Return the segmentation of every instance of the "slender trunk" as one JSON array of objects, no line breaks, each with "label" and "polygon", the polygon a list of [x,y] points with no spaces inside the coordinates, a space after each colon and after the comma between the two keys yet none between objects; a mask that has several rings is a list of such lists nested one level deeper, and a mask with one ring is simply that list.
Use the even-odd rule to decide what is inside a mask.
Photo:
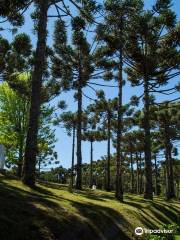
[{"label": "slender trunk", "polygon": [[141,193],[140,192],[139,187],[140,186],[139,181],[139,165],[138,158],[138,154],[136,151],[136,159],[137,173],[137,187],[136,191],[137,189],[137,194]]},{"label": "slender trunk", "polygon": [[19,162],[17,166],[17,177],[20,178],[21,178],[22,174],[22,162]]},{"label": "slender trunk", "polygon": [[145,156],[144,177],[145,184],[144,189],[144,198],[147,199],[153,199],[152,177],[152,171],[151,152],[151,145],[150,126],[150,105],[149,88],[148,79],[145,73],[144,82],[144,128],[145,132],[144,147]]},{"label": "slender trunk", "polygon": [[121,46],[120,53],[120,60],[119,67],[118,86],[118,114],[117,133],[117,147],[116,152],[117,150],[116,157],[116,183],[115,196],[118,200],[123,201],[123,197],[122,178],[122,167],[121,150],[122,132],[122,114],[123,116],[122,109],[122,94],[123,78],[122,74],[123,66],[123,59],[122,48]]},{"label": "slender trunk", "polygon": [[72,149],[72,156],[71,169],[71,173],[70,186],[72,190],[74,183],[74,158],[75,144],[75,124],[73,127],[73,134]]},{"label": "slender trunk", "polygon": [[37,29],[38,34],[38,38],[34,61],[34,69],[32,77],[32,81],[31,102],[29,120],[25,151],[25,155],[23,169],[23,174],[22,179],[23,183],[32,187],[35,185],[35,168],[36,164],[37,146],[38,125],[40,112],[41,99],[41,95],[42,81],[44,69],[45,61],[46,44],[47,24],[48,0],[39,0],[39,12],[38,31]]},{"label": "slender trunk", "polygon": [[169,127],[166,123],[165,126],[165,144],[166,160],[166,173],[167,185],[167,189],[166,196],[168,200],[175,197],[174,181],[173,166],[173,162],[171,152],[171,144],[169,134]]},{"label": "slender trunk", "polygon": [[18,161],[17,172],[17,177],[20,178],[22,177],[22,172],[23,158],[23,139],[20,140],[19,153]]},{"label": "slender trunk", "polygon": [[81,77],[81,70],[79,74],[78,91],[78,96],[77,94],[78,100],[78,106],[77,123],[77,174],[76,185],[76,189],[82,189],[82,154],[81,150],[82,134],[82,101],[82,94]]},{"label": "slender trunk", "polygon": [[179,185],[179,181],[177,179],[177,199],[179,199],[179,192],[180,186]]},{"label": "slender trunk", "polygon": [[38,163],[39,167],[39,175],[40,177],[41,165],[41,158],[40,158]]},{"label": "slender trunk", "polygon": [[111,115],[109,111],[108,114],[108,127],[107,125],[108,130],[108,134],[107,149],[107,178],[106,187],[106,191],[110,191],[111,190],[110,183],[110,157],[111,159],[110,153],[110,149],[111,133]]},{"label": "slender trunk", "polygon": [[134,172],[133,163],[133,159],[132,150],[130,153],[130,159],[131,173],[131,193],[134,193]]},{"label": "slender trunk", "polygon": [[157,162],[156,153],[154,156],[155,170],[155,193],[158,197],[159,193],[159,189],[158,184],[159,186],[158,181],[158,173]]},{"label": "slender trunk", "polygon": [[90,152],[90,188],[92,188],[93,184],[93,140],[91,140],[90,145],[91,143]]},{"label": "slender trunk", "polygon": [[139,165],[140,169],[140,194],[142,194],[143,190],[143,180],[142,167],[142,160],[141,151],[140,154],[140,161]]},{"label": "slender trunk", "polygon": [[[163,165],[163,176],[164,182],[163,180],[164,188],[164,195],[167,196],[167,177],[166,173],[167,175],[166,167],[167,166]],[[165,154],[166,156],[166,153]]]}]

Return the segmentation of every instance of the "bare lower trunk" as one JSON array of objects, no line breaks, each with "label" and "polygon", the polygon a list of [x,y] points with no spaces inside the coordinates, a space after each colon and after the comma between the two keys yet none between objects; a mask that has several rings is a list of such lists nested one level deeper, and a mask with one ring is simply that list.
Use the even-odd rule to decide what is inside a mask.
[{"label": "bare lower trunk", "polygon": [[177,179],[176,186],[177,186],[176,189],[177,189],[176,194],[177,199],[179,199],[179,192],[180,186],[179,185],[179,181]]},{"label": "bare lower trunk", "polygon": [[38,38],[34,61],[34,70],[32,76],[32,81],[31,102],[29,120],[25,151],[25,155],[23,169],[23,174],[22,179],[23,183],[32,187],[35,185],[35,171],[37,151],[37,145],[38,125],[40,112],[41,98],[42,79],[43,77],[45,61],[46,43],[47,26],[47,22],[48,0],[39,0],[39,15],[38,28],[37,33],[38,31]]},{"label": "bare lower trunk", "polygon": [[109,112],[108,114],[108,134],[107,149],[107,171],[106,169],[107,174],[106,189],[106,191],[110,191],[111,190],[110,183],[110,157],[111,159],[110,152],[110,148],[111,134],[110,127],[111,129],[110,123],[111,125],[111,117]]},{"label": "bare lower trunk", "polygon": [[17,177],[20,178],[21,178],[22,174],[22,163],[18,163],[17,168]]},{"label": "bare lower trunk", "polygon": [[159,186],[158,175],[158,171],[157,164],[156,153],[154,156],[155,170],[155,193],[158,197],[159,193]]},{"label": "bare lower trunk", "polygon": [[150,104],[149,91],[148,80],[145,76],[144,81],[144,104],[145,102],[144,109],[144,128],[145,132],[144,147],[145,158],[144,175],[144,179],[145,183],[144,190],[144,198],[147,199],[153,199],[152,177],[152,172],[151,153],[151,145],[150,126],[150,112],[149,108]]},{"label": "bare lower trunk", "polygon": [[76,185],[76,189],[82,189],[82,154],[81,150],[82,134],[82,102],[82,94],[81,83],[81,79],[79,79],[78,94],[78,106],[77,123],[77,174]]},{"label": "bare lower trunk", "polygon": [[130,154],[130,159],[131,173],[131,193],[134,193],[134,174],[133,161],[133,156],[131,151]]},{"label": "bare lower trunk", "polygon": [[20,178],[22,177],[22,173],[23,159],[23,141],[21,141],[19,148],[19,155],[18,160],[17,173],[17,177]]},{"label": "bare lower trunk", "polygon": [[41,167],[41,160],[40,158],[38,163],[39,167],[39,175],[40,177]]},{"label": "bare lower trunk", "polygon": [[90,185],[89,183],[91,189],[93,185],[93,141],[91,140],[90,155]]},{"label": "bare lower trunk", "polygon": [[122,72],[123,62],[122,47],[120,50],[120,59],[119,68],[118,87],[118,114],[117,133],[117,147],[116,152],[117,150],[116,157],[116,183],[115,196],[118,200],[123,201],[123,197],[122,178],[122,165],[121,150],[122,132],[122,115],[123,117],[122,108],[122,95],[123,79]]},{"label": "bare lower trunk", "polygon": [[137,194],[141,193],[140,192],[139,185],[140,187],[139,178],[139,163],[138,158],[138,154],[136,151],[136,159],[137,173],[137,183],[136,187],[137,185],[136,191],[137,189]]},{"label": "bare lower trunk", "polygon": [[164,182],[163,180],[164,188],[164,195],[167,196],[167,178],[166,174],[167,174],[166,168],[167,167],[163,166],[163,178]]},{"label": "bare lower trunk", "polygon": [[143,178],[142,165],[142,160],[141,151],[140,154],[140,161],[139,165],[140,169],[140,194],[144,193],[143,192]]},{"label": "bare lower trunk", "polygon": [[165,144],[166,160],[166,172],[167,186],[166,197],[168,200],[175,197],[174,181],[173,166],[173,162],[172,158],[171,149],[172,149],[170,140],[169,135],[169,129],[168,125],[165,125]]},{"label": "bare lower trunk", "polygon": [[75,126],[73,126],[73,135],[72,150],[72,155],[71,170],[71,176],[70,183],[70,187],[73,188],[74,182],[74,157],[75,143]]}]

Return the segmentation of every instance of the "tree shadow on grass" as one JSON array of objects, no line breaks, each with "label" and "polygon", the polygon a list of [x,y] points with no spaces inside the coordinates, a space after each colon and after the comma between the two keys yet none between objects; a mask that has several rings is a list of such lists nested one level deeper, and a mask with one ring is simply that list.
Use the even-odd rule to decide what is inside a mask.
[{"label": "tree shadow on grass", "polygon": [[136,194],[129,196],[131,195],[125,195],[124,200],[125,198],[125,202],[129,202],[127,201],[132,202],[139,204],[140,207],[142,207],[142,204],[148,204],[152,202],[152,200],[144,199],[142,196],[138,195],[134,195]]},{"label": "tree shadow on grass", "polygon": [[[66,199],[40,186],[37,187],[30,192],[28,190],[17,188],[5,182],[0,182],[0,240],[123,240],[134,239],[134,235],[129,234],[133,228],[123,215],[110,207],[102,206],[88,201],[84,202],[77,201],[70,199]],[[141,222],[145,226],[151,229],[156,228],[156,217],[166,223],[167,219],[163,216],[169,215],[173,222],[175,219],[175,209],[173,215],[169,214],[170,209],[164,209],[162,204],[158,202],[153,203],[145,200],[139,202],[139,198],[135,197],[125,198],[126,204],[136,207],[134,211],[129,210],[131,215],[137,216]],[[59,205],[66,200],[73,206],[76,211],[71,212]],[[81,191],[76,192],[90,199],[98,200],[94,197],[96,193]],[[107,198],[112,195],[98,193],[100,198]],[[153,215],[153,219],[146,210],[149,208]]]},{"label": "tree shadow on grass", "polygon": [[86,193],[86,192],[79,191],[75,193],[79,194],[77,195],[84,197],[88,199],[99,201],[103,202],[106,201],[102,198],[100,197],[102,196],[98,196],[93,193],[89,192]]},{"label": "tree shadow on grass", "polygon": [[46,239],[59,240],[73,240],[86,239],[86,235],[91,236],[95,239],[96,235],[91,234],[91,229],[89,225],[81,221],[77,216],[73,215],[69,215],[64,209],[57,204],[44,198],[45,197],[37,194],[32,194],[20,189],[17,189],[5,183],[1,183],[0,186],[0,240],[42,240]]},{"label": "tree shadow on grass", "polygon": [[[153,205],[154,209],[152,207],[152,211],[155,216],[159,219],[166,224],[168,224],[172,222],[177,222],[178,218],[177,220],[178,211],[174,208],[172,206],[168,205],[165,206],[163,203],[161,204],[155,202],[154,204],[153,202]],[[155,208],[156,210],[155,212],[154,210]]]},{"label": "tree shadow on grass", "polygon": [[[120,229],[118,224],[122,224],[122,226],[129,225],[122,216],[114,210],[96,205],[79,203],[75,201],[71,201],[71,203],[80,213],[81,217],[76,214],[70,213],[54,201],[51,201],[44,197],[47,193],[52,196],[52,200],[54,195],[50,191],[45,192],[39,186],[36,190],[44,194],[44,195],[29,192],[10,185],[5,182],[0,182],[0,239],[3,240],[67,240],[114,240],[118,239],[125,240],[130,238]],[[59,203],[64,200],[59,196]]]},{"label": "tree shadow on grass", "polygon": [[[170,204],[155,200],[156,201],[152,201],[134,198],[130,196],[126,196],[126,200],[125,203],[137,209],[138,211],[139,218],[144,225],[149,227],[150,228],[154,229],[159,225],[165,224],[176,223],[178,219],[177,215],[178,213],[177,209],[172,206]],[[151,214],[149,213],[150,211],[151,213]]]},{"label": "tree shadow on grass", "polygon": [[50,188],[60,190],[68,190],[68,185],[58,183],[50,182],[49,182],[38,180],[38,184],[39,183],[44,186]]},{"label": "tree shadow on grass", "polygon": [[117,240],[121,239],[122,240],[131,239],[129,236],[132,229],[132,227],[130,223],[125,219],[123,215],[111,208],[94,204],[90,203],[82,203],[74,201],[71,200],[71,205],[76,208],[83,217],[90,220],[91,224],[96,232],[98,232],[99,236],[97,239],[104,239]]},{"label": "tree shadow on grass", "polygon": [[[115,200],[115,194],[111,194],[108,192],[106,193],[100,193],[100,197],[104,199],[113,200]],[[111,193],[112,193],[112,192],[111,191]]]},{"label": "tree shadow on grass", "polygon": [[[79,190],[73,189],[73,192],[71,193],[75,193],[83,197],[85,197],[89,199],[100,201],[105,201],[109,199],[110,199],[114,200],[114,196],[111,196],[108,192],[107,194],[105,193],[100,193],[100,191],[97,195],[97,191],[94,191],[90,189],[85,189]],[[46,188],[51,188],[59,190],[68,190],[68,186],[61,184],[56,183],[42,182],[40,181],[39,183],[43,186],[48,187]]]},{"label": "tree shadow on grass", "polygon": [[104,202],[110,199],[107,197],[109,197],[108,193],[107,195],[99,193],[98,193],[95,191],[89,189],[87,190],[74,190],[74,193],[78,193],[77,194],[88,199],[99,201]]}]

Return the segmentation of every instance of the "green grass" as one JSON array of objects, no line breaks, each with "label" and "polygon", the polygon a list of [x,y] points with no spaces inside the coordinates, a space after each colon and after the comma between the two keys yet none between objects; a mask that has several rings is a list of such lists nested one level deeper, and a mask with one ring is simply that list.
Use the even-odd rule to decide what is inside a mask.
[{"label": "green grass", "polygon": [[0,240],[89,240],[112,240],[135,239],[134,230],[137,226],[153,229],[159,228],[164,224],[170,224],[177,223],[177,214],[180,206],[177,201],[167,202],[160,198],[155,198],[154,202],[145,200],[141,196],[131,195],[125,195],[125,200],[123,204],[114,199],[114,194],[98,190],[94,191],[89,190],[79,191],[72,193],[68,192],[66,186],[53,184],[49,185],[38,184],[35,190],[33,190],[25,186],[19,181],[13,178],[7,178],[0,174]]}]

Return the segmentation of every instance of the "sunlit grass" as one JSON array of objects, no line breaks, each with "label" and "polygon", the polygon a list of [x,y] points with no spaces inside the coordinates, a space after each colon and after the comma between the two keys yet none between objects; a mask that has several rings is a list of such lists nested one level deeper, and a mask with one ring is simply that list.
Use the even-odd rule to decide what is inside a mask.
[{"label": "sunlit grass", "polygon": [[[114,199],[114,193],[97,190],[93,191],[88,189],[80,191],[69,192],[67,186],[53,184],[47,185],[38,183],[35,189],[31,189],[15,179],[6,178],[1,175],[0,188],[0,240],[12,240],[25,240],[48,239],[52,240],[59,239],[91,240],[105,239],[110,240],[117,239],[135,239],[134,233],[134,229],[138,226],[149,228],[158,228],[165,224],[176,223],[179,204],[177,201],[166,202],[161,198],[156,198],[152,201],[144,200],[142,196],[132,195],[125,195],[123,204]],[[13,234],[15,230],[16,235]]]}]

